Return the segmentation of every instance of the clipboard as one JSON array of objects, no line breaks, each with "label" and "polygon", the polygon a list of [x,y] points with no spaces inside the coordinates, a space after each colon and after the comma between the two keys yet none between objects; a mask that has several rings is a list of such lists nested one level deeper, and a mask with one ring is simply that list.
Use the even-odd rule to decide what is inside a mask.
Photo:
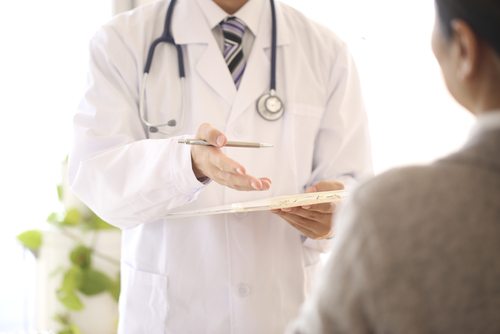
[{"label": "clipboard", "polygon": [[272,198],[254,201],[241,202],[220,206],[212,207],[198,210],[170,213],[161,218],[177,218],[199,216],[220,214],[245,212],[262,211],[285,208],[341,201],[348,197],[347,190],[337,190],[335,191],[331,191],[310,193],[295,195]]}]

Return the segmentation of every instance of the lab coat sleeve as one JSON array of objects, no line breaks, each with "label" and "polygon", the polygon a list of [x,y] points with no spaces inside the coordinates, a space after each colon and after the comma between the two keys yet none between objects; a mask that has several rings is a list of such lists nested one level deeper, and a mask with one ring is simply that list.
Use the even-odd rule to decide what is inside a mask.
[{"label": "lab coat sleeve", "polygon": [[[360,180],[373,175],[370,140],[368,126],[368,122],[357,69],[346,44],[343,42],[332,64],[328,85],[328,97],[322,122],[316,138],[312,172],[308,187],[324,180],[338,180],[344,183],[348,190]],[[324,251],[330,250],[333,239],[317,241],[307,238],[304,245]]]},{"label": "lab coat sleeve", "polygon": [[111,224],[123,229],[131,228],[139,224],[156,220],[174,208],[193,201],[206,185],[197,180],[192,170],[190,146],[177,144],[178,137],[148,140],[138,112],[138,99],[142,64],[130,45],[125,45],[111,27],[105,26],[95,35],[90,44],[90,58],[88,86],[74,119],[74,137],[72,149],[69,156],[69,180],[72,191],[100,217]]}]

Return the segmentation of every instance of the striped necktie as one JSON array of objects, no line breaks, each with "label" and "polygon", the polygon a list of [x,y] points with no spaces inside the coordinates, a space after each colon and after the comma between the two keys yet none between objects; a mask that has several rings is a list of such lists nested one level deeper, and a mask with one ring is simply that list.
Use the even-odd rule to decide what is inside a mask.
[{"label": "striped necktie", "polygon": [[243,56],[242,42],[242,38],[246,27],[242,20],[235,17],[228,17],[220,23],[222,28],[225,41],[223,54],[237,89],[238,89],[245,67],[246,63]]}]

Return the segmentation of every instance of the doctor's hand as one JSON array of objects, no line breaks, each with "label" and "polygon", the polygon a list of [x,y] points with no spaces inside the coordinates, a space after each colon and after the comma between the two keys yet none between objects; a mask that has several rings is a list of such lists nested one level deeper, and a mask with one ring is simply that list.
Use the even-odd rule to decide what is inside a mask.
[{"label": "doctor's hand", "polygon": [[[326,239],[332,237],[333,235],[334,222],[332,220],[333,214],[337,207],[336,203],[333,202],[329,203],[325,203],[298,207],[270,210],[270,212],[278,215],[295,228],[299,230],[304,236],[317,240]],[[310,187],[306,191],[306,193],[340,190],[344,189],[344,185],[342,182],[333,180],[334,181],[322,181]]]},{"label": "doctor's hand", "polygon": [[246,170],[242,165],[226,156],[220,149],[227,143],[227,138],[222,132],[216,129],[208,123],[204,123],[198,129],[196,137],[206,141],[213,146],[192,145],[191,150],[192,166],[195,176],[199,179],[204,177],[208,177],[220,184],[240,191],[263,190],[268,190],[272,184],[270,178],[259,178],[246,174]]}]

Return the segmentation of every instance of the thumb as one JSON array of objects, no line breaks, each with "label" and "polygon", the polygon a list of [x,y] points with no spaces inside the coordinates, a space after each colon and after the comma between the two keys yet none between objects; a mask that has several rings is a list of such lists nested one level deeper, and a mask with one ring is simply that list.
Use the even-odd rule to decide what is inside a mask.
[{"label": "thumb", "polygon": [[198,129],[196,137],[199,139],[205,140],[206,141],[210,144],[217,147],[222,147],[227,143],[227,139],[225,135],[220,131],[212,126],[212,125],[207,123],[203,123]]},{"label": "thumb", "polygon": [[344,185],[342,182],[335,180],[332,180],[328,181],[321,181],[311,186],[306,189],[306,193],[320,192],[327,191],[341,190],[344,189]]}]

